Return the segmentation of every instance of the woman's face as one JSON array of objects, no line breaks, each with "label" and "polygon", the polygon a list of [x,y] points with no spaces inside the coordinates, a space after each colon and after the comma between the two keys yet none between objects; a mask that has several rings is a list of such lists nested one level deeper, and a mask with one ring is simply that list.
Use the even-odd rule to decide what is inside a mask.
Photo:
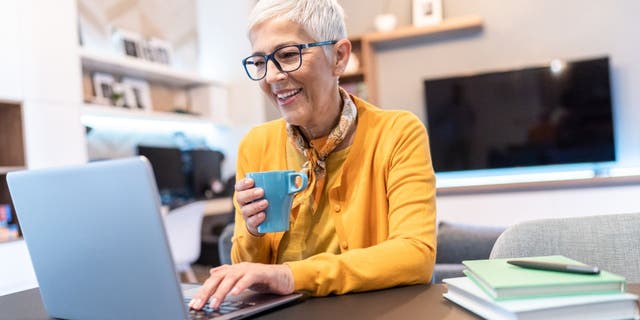
[{"label": "woman's face", "polygon": [[[302,50],[302,64],[298,70],[286,73],[279,71],[271,60],[267,64],[267,76],[260,81],[260,87],[271,102],[278,108],[280,113],[287,123],[300,126],[311,131],[324,129],[319,127],[324,126],[325,121],[320,120],[330,114],[335,117],[335,111],[339,106],[339,96],[337,92],[337,79],[341,71],[340,67],[336,67],[335,58],[327,58],[322,47],[313,47]],[[299,24],[289,21],[275,18],[262,23],[253,28],[250,33],[253,53],[269,54],[284,45],[301,44],[316,42]],[[334,39],[318,39],[318,41],[332,40]]]}]

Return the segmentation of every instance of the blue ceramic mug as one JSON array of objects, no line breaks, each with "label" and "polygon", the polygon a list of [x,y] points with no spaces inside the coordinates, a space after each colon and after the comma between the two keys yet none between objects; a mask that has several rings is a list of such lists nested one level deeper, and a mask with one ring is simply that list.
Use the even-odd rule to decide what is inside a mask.
[{"label": "blue ceramic mug", "polygon": [[[283,170],[281,171],[275,171],[255,172],[247,173],[246,177],[253,179],[255,187],[261,187],[264,191],[264,197],[268,202],[268,206],[265,211],[266,215],[265,221],[258,225],[258,233],[285,231],[289,229],[291,207],[294,194],[306,188],[308,181],[307,175],[303,173],[290,170]],[[301,184],[296,187],[296,179],[299,176],[301,180]]]}]

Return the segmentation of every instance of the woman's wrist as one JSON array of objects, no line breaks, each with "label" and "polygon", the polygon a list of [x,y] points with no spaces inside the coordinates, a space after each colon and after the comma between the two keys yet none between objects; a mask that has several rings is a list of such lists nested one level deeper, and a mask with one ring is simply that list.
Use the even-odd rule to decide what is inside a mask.
[{"label": "woman's wrist", "polygon": [[279,273],[277,283],[282,286],[275,291],[281,294],[288,294],[293,293],[295,288],[294,285],[294,280],[293,273],[290,267],[286,264],[282,264],[280,265],[274,265],[278,270],[278,275]]}]

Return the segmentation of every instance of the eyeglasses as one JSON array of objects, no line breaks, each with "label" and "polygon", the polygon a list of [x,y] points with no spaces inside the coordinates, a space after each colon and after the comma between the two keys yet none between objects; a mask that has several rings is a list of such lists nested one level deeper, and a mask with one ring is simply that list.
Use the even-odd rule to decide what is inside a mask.
[{"label": "eyeglasses", "polygon": [[267,64],[270,59],[280,72],[290,72],[298,70],[302,64],[302,50],[308,48],[335,44],[338,42],[334,40],[332,41],[326,41],[294,45],[288,45],[277,49],[269,54],[254,54],[242,60],[244,68],[249,78],[256,81],[263,79],[267,73]]}]

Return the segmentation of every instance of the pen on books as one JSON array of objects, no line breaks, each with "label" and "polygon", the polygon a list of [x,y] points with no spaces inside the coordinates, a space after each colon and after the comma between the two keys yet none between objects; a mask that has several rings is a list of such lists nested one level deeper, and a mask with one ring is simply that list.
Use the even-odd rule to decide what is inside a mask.
[{"label": "pen on books", "polygon": [[588,274],[599,274],[600,272],[599,268],[595,266],[572,264],[568,264],[552,262],[541,261],[533,260],[517,259],[515,260],[508,260],[507,263],[521,267],[533,269],[555,271],[571,273]]}]

